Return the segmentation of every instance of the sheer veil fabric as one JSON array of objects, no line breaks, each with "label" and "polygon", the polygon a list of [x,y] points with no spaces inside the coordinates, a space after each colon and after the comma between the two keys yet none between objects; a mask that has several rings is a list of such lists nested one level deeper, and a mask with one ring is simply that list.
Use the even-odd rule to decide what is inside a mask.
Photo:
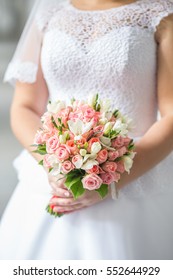
[{"label": "sheer veil fabric", "polygon": [[[25,25],[23,32],[19,41],[15,52],[9,64],[4,77],[4,82],[10,82],[14,87],[16,79],[21,77],[21,73],[24,73],[22,82],[27,82],[28,80],[32,83],[35,82],[37,73],[40,54],[41,47],[42,43],[43,35],[42,31],[38,27],[36,21],[36,17],[41,11],[45,11],[47,6],[53,1],[41,0],[36,0],[28,19]],[[64,1],[60,0],[58,1]]]}]

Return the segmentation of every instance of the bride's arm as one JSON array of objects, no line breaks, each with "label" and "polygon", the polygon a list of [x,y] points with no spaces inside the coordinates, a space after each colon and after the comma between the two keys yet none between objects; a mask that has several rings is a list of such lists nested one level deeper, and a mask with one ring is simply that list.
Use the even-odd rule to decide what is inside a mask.
[{"label": "bride's arm", "polygon": [[[47,85],[43,77],[43,76],[40,64],[38,70],[37,78],[36,82],[32,84],[18,82],[16,83],[15,92],[11,108],[11,126],[14,134],[19,141],[31,154],[34,158],[38,161],[42,160],[42,156],[36,153],[33,153],[34,148],[31,145],[33,144],[36,132],[42,125],[40,119],[40,118],[46,110],[48,99],[48,92]],[[64,186],[62,181],[61,183],[61,187],[59,190],[59,195],[62,197],[66,197],[67,194],[70,198],[71,195]],[[55,183],[53,178],[48,175],[49,182],[52,187],[55,187]]]},{"label": "bride's arm", "polygon": [[[46,84],[42,73],[40,65],[39,67],[37,76],[37,80],[35,83],[31,84],[26,83],[16,82],[15,92],[11,108],[11,125],[13,132],[18,140],[30,153],[33,149],[31,146],[33,143],[36,132],[41,126],[40,117],[45,111],[48,99],[48,92]],[[35,158],[38,162],[41,158],[41,156],[35,153],[31,153]]]},{"label": "bride's arm", "polygon": [[170,15],[160,23],[156,33],[156,38],[158,45],[158,60],[157,83],[157,93],[158,105],[161,116],[161,119],[152,126],[136,145],[137,154],[135,158],[134,163],[130,175],[125,175],[122,179],[118,185],[120,188],[142,175],[157,164],[167,156],[173,149],[173,15]]}]

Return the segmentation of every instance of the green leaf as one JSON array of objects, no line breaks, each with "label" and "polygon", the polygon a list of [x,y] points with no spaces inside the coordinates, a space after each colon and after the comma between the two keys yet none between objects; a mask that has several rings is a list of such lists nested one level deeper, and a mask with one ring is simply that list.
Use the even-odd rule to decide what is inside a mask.
[{"label": "green leaf", "polygon": [[82,195],[83,193],[84,195],[85,189],[84,190],[83,185],[80,179],[79,181],[77,181],[71,186],[71,190],[74,197],[76,199]]},{"label": "green leaf", "polygon": [[58,118],[58,121],[61,125],[62,123],[61,118]]},{"label": "green leaf", "polygon": [[82,178],[77,176],[78,177],[74,176],[76,177],[71,177],[70,175],[70,178],[67,174],[67,180],[66,178],[65,184],[69,190],[71,189],[72,185],[78,182],[79,183],[80,182]]},{"label": "green leaf", "polygon": [[42,166],[43,166],[43,160],[41,160],[41,162],[40,160],[38,164]]},{"label": "green leaf", "polygon": [[50,206],[49,204],[46,208],[46,210],[48,213],[56,218],[56,217],[60,217],[64,215],[63,213],[58,213],[53,211],[53,210]]},{"label": "green leaf", "polygon": [[43,150],[36,150],[31,152],[36,153],[37,153],[41,155],[43,155],[47,154],[47,152]]},{"label": "green leaf", "polygon": [[113,114],[115,118],[118,116],[119,112],[118,108],[117,110],[114,111]]},{"label": "green leaf", "polygon": [[52,115],[51,120],[56,129],[58,129],[58,127]]},{"label": "green leaf", "polygon": [[106,184],[102,184],[100,188],[96,190],[99,194],[101,197],[102,198],[104,198],[108,193],[108,185]]}]

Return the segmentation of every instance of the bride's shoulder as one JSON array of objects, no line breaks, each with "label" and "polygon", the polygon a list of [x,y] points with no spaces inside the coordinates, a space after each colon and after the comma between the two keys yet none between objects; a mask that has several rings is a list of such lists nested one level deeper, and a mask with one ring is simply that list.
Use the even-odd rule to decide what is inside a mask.
[{"label": "bride's shoulder", "polygon": [[162,20],[172,14],[173,14],[173,0],[139,0],[140,7],[142,7],[142,11],[146,18],[147,18],[148,24],[151,29],[151,30],[156,31],[157,29],[157,28]]},{"label": "bride's shoulder", "polygon": [[64,8],[67,1],[68,0],[52,0],[46,1],[48,0],[42,0],[38,8],[35,18],[37,24],[40,30],[44,31],[46,28],[50,20],[56,13]]}]

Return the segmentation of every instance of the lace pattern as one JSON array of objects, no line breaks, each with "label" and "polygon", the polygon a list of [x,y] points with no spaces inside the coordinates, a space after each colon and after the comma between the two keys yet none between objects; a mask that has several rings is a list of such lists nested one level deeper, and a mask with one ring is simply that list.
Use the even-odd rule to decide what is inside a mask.
[{"label": "lace pattern", "polygon": [[[115,28],[119,29],[120,28],[129,26],[132,27],[138,27],[142,29],[147,29],[152,32],[155,32],[157,26],[163,18],[173,12],[173,3],[168,0],[138,0],[135,2],[128,5],[124,5],[118,8],[114,8],[106,10],[88,11],[80,10],[76,8],[71,4],[71,0],[57,1],[61,3],[59,3],[55,0],[51,0],[49,6],[45,12],[45,10],[41,12],[37,15],[37,20],[38,24],[42,30],[52,30],[52,28],[57,28],[68,33],[78,35],[84,33],[83,35],[89,38],[94,38],[98,36],[106,33]],[[94,31],[97,30],[97,33]]]},{"label": "lace pattern", "polygon": [[33,83],[37,80],[36,79],[38,68],[39,67],[35,64],[31,62],[15,61],[16,62],[11,62],[9,65],[4,78],[4,81],[10,81],[12,85],[15,85],[15,81],[18,80],[21,82],[26,83]]}]

